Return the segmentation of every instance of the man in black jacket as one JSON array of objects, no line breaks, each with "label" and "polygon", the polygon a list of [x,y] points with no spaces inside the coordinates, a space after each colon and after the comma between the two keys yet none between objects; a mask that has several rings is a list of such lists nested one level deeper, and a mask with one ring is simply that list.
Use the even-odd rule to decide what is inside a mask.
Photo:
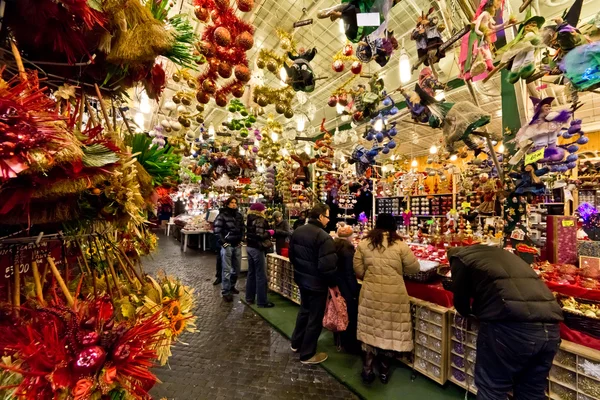
[{"label": "man in black jacket", "polygon": [[217,236],[221,249],[220,254],[222,261],[222,291],[223,299],[228,302],[232,302],[233,298],[232,294],[238,294],[239,292],[235,287],[241,266],[241,248],[245,227],[243,217],[237,210],[237,198],[231,197],[225,203],[225,208],[221,209],[214,223],[214,232]]},{"label": "man in black jacket", "polygon": [[310,211],[308,223],[295,230],[290,240],[289,257],[294,269],[294,279],[300,290],[301,304],[292,338],[291,349],[295,352],[300,352],[300,361],[305,364],[317,364],[327,360],[327,353],[316,353],[317,342],[321,332],[328,292],[328,287],[335,286],[335,276],[337,259],[333,239],[323,230],[329,220],[329,206],[322,204],[318,204]]},{"label": "man in black jacket", "polygon": [[539,400],[546,399],[545,391],[552,362],[561,342],[558,322],[563,320],[562,311],[550,290],[527,263],[517,256],[503,249],[481,245],[453,248],[448,251],[448,257],[451,265],[455,308],[463,317],[474,316],[480,323],[477,342],[477,352],[475,370],[475,382],[478,389],[477,400],[505,400],[511,390],[515,400]]},{"label": "man in black jacket", "polygon": [[271,238],[274,232],[270,228],[264,214],[265,206],[261,203],[253,203],[250,208],[247,219],[247,241],[248,271],[246,283],[246,303],[253,304],[256,298],[258,307],[265,308],[270,308],[275,305],[267,300],[266,254],[272,247]]}]

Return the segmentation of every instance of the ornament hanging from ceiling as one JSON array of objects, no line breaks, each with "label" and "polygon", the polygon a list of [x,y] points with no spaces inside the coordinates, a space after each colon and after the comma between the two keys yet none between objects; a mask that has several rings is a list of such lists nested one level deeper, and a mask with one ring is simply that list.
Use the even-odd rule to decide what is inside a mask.
[{"label": "ornament hanging from ceiling", "polygon": [[295,91],[301,91],[309,93],[315,90],[315,78],[313,70],[310,63],[314,58],[317,53],[317,49],[315,48],[308,50],[301,48],[298,55],[294,55],[291,51],[287,53],[288,57],[294,62],[291,66],[284,62],[282,66],[285,70],[287,75],[286,83],[290,85]]},{"label": "ornament hanging from ceiling", "polygon": [[[195,13],[199,20],[208,23],[207,13],[210,14],[211,23],[205,27],[202,37],[202,41],[197,44],[198,49],[208,62],[208,68],[197,78],[199,85],[197,97],[200,102],[206,104],[212,96],[215,100],[216,104],[221,107],[226,107],[229,93],[238,98],[242,97],[245,84],[251,79],[251,74],[246,56],[246,51],[250,50],[254,44],[253,33],[255,28],[235,15],[235,10],[229,7],[229,3],[222,0],[195,0]],[[237,6],[240,11],[247,12],[253,8],[253,0],[237,0]],[[218,84],[219,78],[228,80],[224,83]],[[234,79],[230,79],[233,75]]]},{"label": "ornament hanging from ceiling", "polygon": [[414,66],[412,70],[416,70],[421,64],[432,67],[442,58],[445,56],[445,52],[441,47],[443,43],[441,34],[445,29],[445,25],[439,22],[439,18],[433,14],[435,10],[433,7],[429,9],[427,14],[422,13],[417,22],[416,27],[411,34],[411,39],[415,41],[419,60]]}]

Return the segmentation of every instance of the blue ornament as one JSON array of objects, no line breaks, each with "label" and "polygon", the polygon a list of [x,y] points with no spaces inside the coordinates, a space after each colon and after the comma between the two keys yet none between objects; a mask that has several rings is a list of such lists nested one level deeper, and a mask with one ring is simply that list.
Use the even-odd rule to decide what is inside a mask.
[{"label": "blue ornament", "polygon": [[394,140],[390,140],[387,145],[388,148],[390,149],[394,149],[396,146],[396,144]]},{"label": "blue ornament", "polygon": [[573,144],[567,147],[567,151],[570,153],[575,153],[579,150],[579,146]]},{"label": "blue ornament", "polygon": [[383,101],[383,105],[386,107],[388,107],[392,104],[392,100],[388,97],[386,97]]},{"label": "blue ornament", "polygon": [[195,152],[192,154],[193,158],[197,158],[198,157],[198,153],[196,152]]},{"label": "blue ornament", "polygon": [[568,133],[566,130],[562,135],[563,138],[568,139],[572,138],[575,135]]},{"label": "blue ornament", "polygon": [[367,155],[369,158],[373,158],[377,156],[378,154],[378,150],[376,149],[372,149],[367,152]]},{"label": "blue ornament", "polygon": [[576,143],[582,145],[586,144],[587,142],[588,144],[589,138],[585,136],[581,136],[577,141]]},{"label": "blue ornament", "polygon": [[566,158],[566,162],[571,163],[571,162],[575,162],[578,158],[578,155],[576,154],[571,154]]},{"label": "blue ornament", "polygon": [[387,146],[383,148],[382,152],[383,154],[387,154],[391,151],[390,150]]},{"label": "blue ornament", "polygon": [[576,162],[568,162],[570,163],[566,163],[568,164],[566,165],[568,169],[572,169],[576,167],[577,163],[576,165]]},{"label": "blue ornament", "polygon": [[392,128],[388,131],[389,136],[390,135],[391,136],[395,136],[397,135],[397,131],[395,127],[394,127]]},{"label": "blue ornament", "polygon": [[395,106],[389,110],[389,114],[392,115],[394,115],[398,113],[399,111],[397,107]]},{"label": "blue ornament", "polygon": [[371,141],[375,138],[374,137],[372,133],[370,132],[369,132],[366,137],[366,140]]},{"label": "blue ornament", "polygon": [[376,134],[376,138],[378,142],[382,142],[384,140],[384,136],[382,132],[379,132]]}]

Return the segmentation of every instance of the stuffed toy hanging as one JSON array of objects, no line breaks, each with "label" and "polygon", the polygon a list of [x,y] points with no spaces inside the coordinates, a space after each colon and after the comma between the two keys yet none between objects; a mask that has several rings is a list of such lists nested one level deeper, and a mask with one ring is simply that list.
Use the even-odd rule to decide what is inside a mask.
[{"label": "stuffed toy hanging", "polygon": [[534,74],[535,68],[536,53],[540,48],[544,47],[542,39],[539,31],[545,21],[544,17],[536,16],[529,16],[527,20],[519,26],[518,32],[515,39],[499,50],[496,55],[501,56],[500,65],[493,71],[497,71],[505,67],[510,69],[507,79],[510,83],[515,83],[520,79],[526,80]]},{"label": "stuffed toy hanging", "polygon": [[367,63],[373,60],[381,67],[384,67],[389,61],[393,53],[398,47],[398,43],[394,36],[392,31],[385,31],[382,37],[377,37],[367,36],[361,41],[359,43],[356,50],[356,57],[363,63]]},{"label": "stuffed toy hanging", "polygon": [[412,69],[417,70],[419,65],[423,64],[427,66],[432,66],[445,56],[445,52],[440,50],[440,46],[444,43],[442,39],[441,32],[445,29],[444,25],[439,23],[439,18],[433,14],[435,9],[431,7],[426,15],[424,13],[418,18],[416,27],[411,34],[411,39],[416,41],[417,51],[419,60]]},{"label": "stuffed toy hanging", "polygon": [[308,50],[301,48],[298,55],[295,55],[290,52],[287,53],[289,58],[294,62],[290,67],[284,61],[283,66],[286,71],[288,77],[287,82],[295,91],[312,92],[315,87],[315,79],[313,70],[310,63],[314,58],[317,52],[316,48]]},{"label": "stuffed toy hanging", "polygon": [[[494,70],[493,59],[493,46],[497,39],[496,32],[504,28],[506,24],[496,24],[494,17],[498,11],[503,9],[504,0],[481,0],[474,19],[471,33],[462,39],[461,50],[459,60],[462,77],[466,80],[470,80],[477,81],[486,78],[488,72]],[[514,23],[515,21],[511,19],[508,23]]]}]

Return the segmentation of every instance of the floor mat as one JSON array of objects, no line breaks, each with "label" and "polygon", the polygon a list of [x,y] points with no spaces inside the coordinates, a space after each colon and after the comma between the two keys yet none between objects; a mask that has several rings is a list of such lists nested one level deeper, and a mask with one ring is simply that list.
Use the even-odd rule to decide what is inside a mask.
[{"label": "floor mat", "polygon": [[[362,362],[360,357],[337,351],[333,343],[333,337],[330,331],[323,330],[319,340],[318,350],[326,352],[329,357],[322,365],[328,372],[362,398],[370,400],[388,399],[419,400],[434,400],[465,399],[465,391],[449,382],[443,387],[418,373],[415,380],[411,382],[412,370],[403,364],[398,362],[393,368],[388,385],[383,385],[377,380],[372,384],[368,386],[362,383],[360,376]],[[285,336],[290,338],[293,331],[298,310],[298,306],[284,297],[274,293],[269,293],[269,300],[276,305],[272,308],[260,308],[255,305],[250,306],[253,310],[271,324]]]}]

